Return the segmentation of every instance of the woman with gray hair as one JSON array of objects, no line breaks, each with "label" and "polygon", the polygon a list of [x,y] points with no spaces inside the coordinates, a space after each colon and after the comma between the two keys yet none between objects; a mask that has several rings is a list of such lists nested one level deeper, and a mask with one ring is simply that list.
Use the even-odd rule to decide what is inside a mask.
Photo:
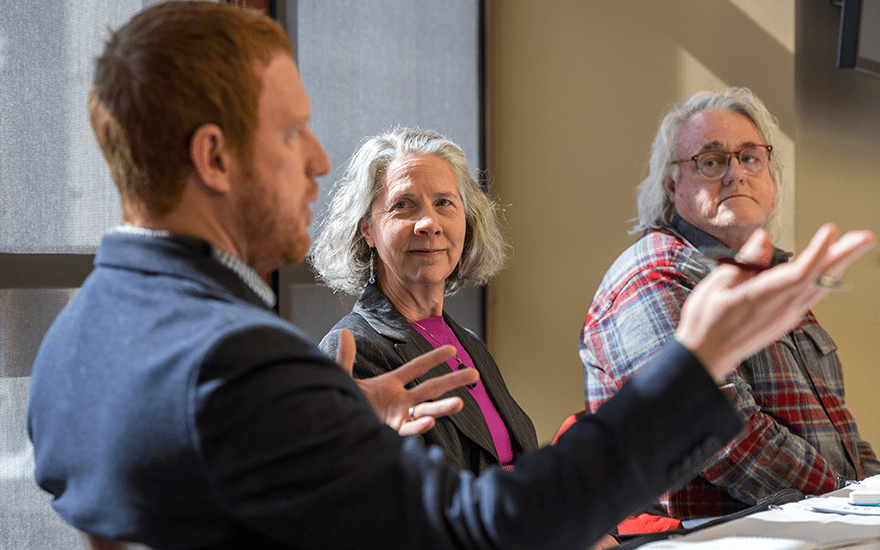
[{"label": "woman with gray hair", "polygon": [[463,469],[478,473],[494,463],[509,467],[517,456],[538,446],[531,420],[512,398],[488,349],[472,332],[456,324],[443,309],[443,299],[465,285],[481,285],[501,269],[510,249],[501,236],[497,205],[471,176],[465,155],[457,145],[437,133],[418,129],[398,128],[365,141],[351,159],[345,176],[335,187],[309,258],[323,283],[334,289],[359,297],[351,313],[341,320],[324,338],[319,346],[333,357],[337,352],[341,330],[348,329],[354,336],[357,348],[353,374],[361,379],[385,373],[434,348],[452,344],[456,350],[455,356],[414,383],[462,368],[475,368],[481,375],[475,386],[452,390],[464,403],[461,413],[438,419],[433,429],[423,436],[426,442],[442,446],[448,459]]}]

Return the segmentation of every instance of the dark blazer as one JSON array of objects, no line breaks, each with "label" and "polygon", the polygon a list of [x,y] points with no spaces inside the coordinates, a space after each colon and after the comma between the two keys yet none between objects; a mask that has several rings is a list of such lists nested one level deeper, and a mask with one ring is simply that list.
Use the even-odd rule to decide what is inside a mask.
[{"label": "dark blazer", "polygon": [[402,438],[380,422],[350,376],[294,327],[273,313],[234,273],[213,259],[208,243],[188,238],[157,239],[110,233],[97,251],[95,270],[54,323],[39,349],[31,377],[28,428],[34,450],[36,481],[53,496],[53,508],[73,527],[98,535],[179,550],[249,548],[432,550],[455,548],[583,549],[633,511],[641,508],[669,487],[691,479],[696,468],[742,428],[736,413],[697,359],[674,340],[595,414],[584,415],[553,446],[521,456],[513,472],[492,467],[478,477],[445,461],[439,448],[425,447],[417,437]]},{"label": "dark blazer", "polygon": [[[388,372],[434,348],[422,335],[417,332],[381,291],[376,284],[367,287],[357,301],[351,313],[338,322],[318,345],[333,358],[337,353],[339,332],[343,329],[351,330],[357,345],[357,353],[354,366],[354,375],[359,378],[367,378]],[[438,419],[434,428],[422,437],[426,443],[438,445],[445,450],[448,460],[463,469],[478,473],[499,461],[489,429],[477,402],[466,388],[460,387],[449,393],[462,399],[464,407],[459,413]],[[515,458],[521,454],[537,447],[536,433],[532,422],[510,394],[495,362],[484,343],[471,331],[458,325],[444,312],[443,317],[472,359],[491,398],[508,429]],[[444,362],[414,381],[413,385],[453,371]]]}]

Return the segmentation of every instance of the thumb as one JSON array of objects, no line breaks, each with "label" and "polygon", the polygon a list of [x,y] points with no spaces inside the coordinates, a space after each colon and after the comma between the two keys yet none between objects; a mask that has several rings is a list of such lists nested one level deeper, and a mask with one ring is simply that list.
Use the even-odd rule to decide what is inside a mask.
[{"label": "thumb", "polygon": [[343,328],[340,332],[336,359],[337,363],[351,376],[353,373],[353,365],[356,353],[356,346],[354,338],[350,331]]},{"label": "thumb", "polygon": [[747,241],[742,247],[737,255],[737,260],[743,262],[764,265],[769,265],[773,252],[773,247],[768,233],[762,227],[754,231]]}]

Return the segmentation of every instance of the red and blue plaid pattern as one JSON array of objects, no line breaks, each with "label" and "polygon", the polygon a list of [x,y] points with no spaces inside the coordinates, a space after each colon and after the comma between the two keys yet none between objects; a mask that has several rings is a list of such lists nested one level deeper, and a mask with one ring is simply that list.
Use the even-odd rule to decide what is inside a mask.
[{"label": "red and blue plaid pattern", "polygon": [[[682,519],[718,516],[737,511],[785,487],[794,487],[806,494],[820,494],[836,489],[838,475],[856,479],[880,473],[880,465],[868,443],[860,439],[854,419],[845,405],[842,369],[832,340],[819,324],[810,311],[797,328],[744,362],[722,387],[747,425],[742,434],[704,466],[700,475],[684,487],[670,491],[660,500],[671,516]],[[586,407],[593,412],[619,390],[620,386],[674,335],[685,298],[710,269],[704,254],[670,229],[650,230],[619,257],[606,274],[591,305],[581,336],[580,353],[584,366]],[[703,232],[698,241],[712,240]],[[690,225],[685,230],[699,232]]]}]

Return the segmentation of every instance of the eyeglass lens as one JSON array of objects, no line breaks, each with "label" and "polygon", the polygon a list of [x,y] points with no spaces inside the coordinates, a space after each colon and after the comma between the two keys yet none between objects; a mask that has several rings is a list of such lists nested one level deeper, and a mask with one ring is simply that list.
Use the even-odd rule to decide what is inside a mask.
[{"label": "eyeglass lens", "polygon": [[722,177],[727,171],[732,156],[736,156],[745,171],[752,174],[758,174],[765,169],[769,161],[770,152],[764,147],[752,146],[730,154],[718,151],[710,151],[702,153],[696,156],[698,171],[705,177],[709,179],[716,179]]}]

